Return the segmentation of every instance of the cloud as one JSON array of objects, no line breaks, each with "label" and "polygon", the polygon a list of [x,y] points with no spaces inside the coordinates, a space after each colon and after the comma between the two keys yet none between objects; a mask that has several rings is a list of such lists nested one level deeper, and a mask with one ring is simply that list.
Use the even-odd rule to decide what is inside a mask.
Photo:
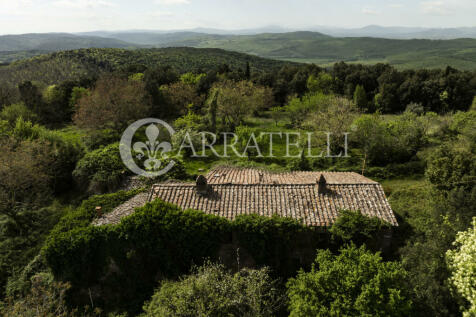
[{"label": "cloud", "polygon": [[58,7],[68,8],[85,9],[104,7],[111,7],[115,6],[115,4],[104,0],[60,0],[55,2],[52,4]]},{"label": "cloud", "polygon": [[362,13],[368,15],[379,15],[380,13],[380,12],[374,9],[366,7],[362,9]]},{"label": "cloud", "polygon": [[155,0],[155,3],[161,5],[175,5],[188,4],[191,2],[188,0]]},{"label": "cloud", "polygon": [[32,8],[33,4],[33,0],[18,0],[14,1],[8,0],[0,0],[0,13],[4,13],[10,15],[22,15],[26,14],[28,10]]},{"label": "cloud", "polygon": [[397,3],[391,3],[393,4],[389,4],[389,7],[398,9],[399,8],[403,8],[403,4]]},{"label": "cloud", "polygon": [[451,13],[451,9],[446,5],[444,1],[424,1],[420,3],[421,8],[423,13],[429,15],[437,15],[439,16],[448,15]]},{"label": "cloud", "polygon": [[156,17],[170,17],[174,15],[173,13],[168,11],[164,11],[158,10],[159,11],[154,11],[150,13],[149,12],[149,16]]}]

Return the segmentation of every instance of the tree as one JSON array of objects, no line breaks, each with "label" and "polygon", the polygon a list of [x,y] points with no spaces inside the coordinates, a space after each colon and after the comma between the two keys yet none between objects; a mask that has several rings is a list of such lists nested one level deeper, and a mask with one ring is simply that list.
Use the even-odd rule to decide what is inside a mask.
[{"label": "tree", "polygon": [[53,162],[53,156],[49,146],[46,142],[37,140],[33,141],[18,141],[12,138],[4,138],[0,140],[0,175],[0,215],[4,215],[8,217],[20,226],[27,222],[27,218],[23,217],[31,208],[35,208],[44,204],[49,198],[51,194],[50,182],[51,177],[48,173],[48,168]]},{"label": "tree", "polygon": [[227,272],[223,265],[207,263],[202,267],[195,269],[191,275],[185,276],[180,281],[164,281],[153,296],[150,302],[144,306],[145,316],[155,317],[180,316],[255,316],[259,317],[270,316],[275,316],[283,302],[282,297],[277,287],[277,282],[272,280],[269,275],[269,269],[263,268],[259,270],[243,269],[234,274]]},{"label": "tree", "polygon": [[169,109],[168,117],[175,117],[186,114],[189,109],[198,110],[201,108],[203,102],[203,98],[197,94],[195,86],[181,82],[177,82],[171,84],[162,86],[160,89],[163,95],[164,99],[164,104],[167,109]]},{"label": "tree", "polygon": [[324,102],[319,105],[317,111],[313,113],[310,119],[311,126],[319,132],[330,133],[331,148],[336,154],[345,147],[345,133],[350,133],[351,124],[358,113],[354,103],[346,98],[334,96],[329,96],[323,100]]},{"label": "tree", "polygon": [[361,85],[357,85],[355,89],[353,98],[354,102],[359,109],[363,111],[367,110],[367,106],[368,104],[366,92],[363,86]]},{"label": "tree", "polygon": [[236,127],[242,123],[245,117],[253,113],[255,110],[264,108],[269,101],[268,97],[270,96],[268,88],[256,86],[251,82],[247,81],[243,81],[236,83],[227,81],[217,85],[216,87],[217,91],[217,116],[222,119],[222,124],[231,131]]},{"label": "tree", "polygon": [[467,317],[476,315],[476,216],[472,222],[472,226],[466,231],[458,233],[455,241],[453,244],[457,249],[447,251],[446,256],[451,275],[450,280],[453,285],[459,294],[469,302],[469,308],[464,309],[463,316],[467,316]]},{"label": "tree", "polygon": [[426,175],[428,179],[437,189],[444,190],[451,190],[458,187],[462,187],[468,190],[474,187],[476,176],[476,164],[475,155],[468,149],[459,147],[455,147],[450,144],[443,144],[432,154],[429,160]]},{"label": "tree", "polygon": [[120,132],[132,122],[139,119],[146,117],[150,114],[150,101],[147,97],[143,83],[135,81],[130,81],[114,77],[106,77],[99,79],[94,90],[89,94],[83,95],[79,102],[74,118],[74,122],[80,127],[94,130],[110,128],[116,131]]},{"label": "tree", "polygon": [[332,92],[333,82],[334,82],[333,77],[329,74],[325,72],[321,72],[316,76],[312,75],[308,78],[307,83],[307,87],[310,92],[313,93],[322,92],[320,93],[328,94]]},{"label": "tree", "polygon": [[38,87],[33,84],[29,81],[26,81],[18,85],[20,95],[20,99],[28,108],[34,112],[39,115],[41,110],[43,101],[42,96]]},{"label": "tree", "polygon": [[286,285],[289,299],[290,316],[294,317],[301,316],[408,316],[411,309],[411,303],[404,284],[407,273],[398,262],[383,262],[379,254],[370,252],[363,246],[359,248],[348,246],[341,249],[339,255],[334,255],[328,250],[318,250],[317,256],[310,272],[299,271],[297,278],[291,278]]},{"label": "tree", "polygon": [[41,112],[42,122],[48,125],[57,125],[61,124],[68,123],[72,120],[73,108],[70,102],[71,97],[73,89],[76,83],[72,81],[67,81],[57,85],[52,85],[47,87],[43,92],[43,99],[44,103],[43,108]]},{"label": "tree", "polygon": [[95,193],[100,193],[116,189],[126,172],[126,168],[120,157],[119,148],[119,144],[115,143],[88,153],[79,161],[76,168],[73,172],[73,175],[81,187],[85,188],[89,191]]},{"label": "tree", "polygon": [[360,115],[354,122],[353,125],[352,139],[358,146],[361,150],[363,155],[362,162],[362,175],[364,175],[369,161],[375,161],[377,157],[385,155],[385,149],[388,138],[385,126],[383,122],[378,114],[368,115],[370,114]]},{"label": "tree", "polygon": [[19,101],[18,96],[18,90],[13,87],[9,86],[5,84],[0,84],[0,111],[4,107]]},{"label": "tree", "polygon": [[73,87],[71,94],[71,96],[69,102],[71,109],[75,109],[82,97],[83,97],[90,94],[90,92],[87,88],[81,87]]},{"label": "tree", "polygon": [[335,240],[337,239],[345,243],[353,243],[359,246],[365,244],[367,247],[375,250],[379,246],[379,242],[382,240],[384,232],[391,228],[389,224],[377,217],[369,217],[364,215],[359,211],[341,210],[338,217],[329,230]]},{"label": "tree", "polygon": [[274,107],[270,109],[271,116],[273,119],[276,125],[277,127],[278,125],[279,121],[282,117],[284,113],[284,111],[283,107]]},{"label": "tree", "polygon": [[245,78],[248,80],[250,80],[251,76],[251,73],[250,64],[248,61],[246,64],[245,74]]},{"label": "tree", "polygon": [[191,85],[198,86],[199,82],[205,77],[208,75],[204,73],[195,74],[190,72],[188,73],[186,73],[180,76],[180,80],[182,83]]}]

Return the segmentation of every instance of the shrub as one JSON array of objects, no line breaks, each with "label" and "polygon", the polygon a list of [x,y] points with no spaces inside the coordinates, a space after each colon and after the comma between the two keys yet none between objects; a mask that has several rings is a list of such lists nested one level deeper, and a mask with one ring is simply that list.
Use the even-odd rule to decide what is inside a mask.
[{"label": "shrub", "polygon": [[314,264],[310,272],[300,271],[296,278],[291,278],[287,284],[289,300],[290,317],[300,316],[408,316],[411,308],[411,302],[405,290],[404,283],[407,273],[398,262],[383,262],[379,254],[374,254],[363,247],[348,246],[340,250],[340,254],[334,255],[328,250],[319,250]]},{"label": "shrub", "polygon": [[55,226],[50,234],[50,238],[63,232],[67,232],[75,228],[83,227],[87,227],[96,216],[96,212],[95,207],[100,206],[102,207],[102,213],[105,214],[111,211],[116,207],[141,192],[143,190],[137,189],[138,190],[124,191],[120,191],[110,194],[98,195],[92,196],[86,200],[83,201],[80,207],[65,214]]},{"label": "shrub", "polygon": [[73,175],[81,187],[86,189],[90,192],[99,193],[112,190],[118,187],[127,171],[125,166],[121,159],[119,151],[119,144],[115,143],[100,149],[92,151],[84,156],[78,163],[75,170],[73,171]]},{"label": "shrub", "polygon": [[150,302],[144,306],[145,316],[223,316],[274,316],[283,303],[277,282],[272,280],[269,275],[269,269],[265,268],[258,270],[244,269],[234,274],[229,273],[223,265],[208,263],[202,267],[194,269],[191,275],[185,276],[179,281],[164,281],[153,296]]},{"label": "shrub", "polygon": [[251,128],[247,126],[240,125],[236,128],[235,132],[237,137],[238,142],[237,144],[240,155],[243,154],[247,155],[249,159],[250,158],[266,155],[269,150],[269,136],[260,133],[257,129]]},{"label": "shrub", "polygon": [[12,126],[14,126],[18,118],[22,117],[21,118],[27,121],[35,122],[37,119],[37,115],[22,103],[14,104],[5,107],[1,110],[0,115],[0,120],[6,120]]},{"label": "shrub", "polygon": [[437,148],[431,156],[428,163],[428,167],[426,171],[426,176],[431,183],[441,190],[450,190],[461,186],[469,191],[474,185],[474,179],[476,176],[476,162],[474,158],[476,156],[468,149],[455,147],[451,144],[444,144]]},{"label": "shrub", "polygon": [[376,217],[368,217],[364,215],[359,211],[341,210],[339,216],[329,230],[335,240],[336,238],[341,242],[348,243],[352,242],[358,246],[365,244],[372,249],[377,249],[379,243],[383,237],[384,230],[388,231],[391,227],[391,225]]},{"label": "shrub", "polygon": [[[312,260],[315,248],[320,247],[327,246],[328,242],[325,235],[315,231],[311,228],[306,227],[296,220],[291,218],[285,218],[277,216],[270,217],[266,217],[255,215],[242,215],[237,217],[232,223],[233,231],[236,235],[237,244],[243,248],[253,259],[257,265],[266,265],[271,267],[276,275],[281,276],[291,276],[301,267],[309,265]],[[308,256],[310,252],[312,255]]]},{"label": "shrub", "polygon": [[[100,282],[103,288],[98,297],[93,300],[102,308],[123,308],[135,313],[145,299],[150,297],[156,280],[174,278],[187,273],[193,265],[201,265],[206,259],[215,260],[221,259],[232,268],[238,261],[236,256],[241,257],[243,264],[269,265],[276,275],[290,276],[300,267],[310,265],[316,249],[321,241],[313,230],[292,219],[276,217],[270,218],[253,215],[241,216],[232,222],[224,218],[193,210],[183,211],[176,206],[157,200],[137,209],[135,213],[123,219],[120,224],[112,226],[92,227],[87,225],[94,216],[94,205],[105,206],[100,201],[88,200],[78,211],[65,218],[50,235],[43,251],[48,265],[57,277],[71,282],[75,301],[80,306],[90,300],[88,296],[83,296],[81,290],[91,287]],[[105,196],[98,196],[98,200]]]},{"label": "shrub", "polygon": [[201,155],[202,151],[202,142],[203,138],[201,133],[194,130],[187,129],[183,129],[176,132],[172,137],[172,148],[177,150],[177,154],[187,158],[189,158],[193,155]]},{"label": "shrub", "polygon": [[476,216],[473,220],[472,225],[467,231],[458,233],[454,244],[458,249],[447,251],[446,256],[449,268],[453,272],[450,280],[453,285],[459,294],[465,298],[469,303],[469,308],[464,309],[463,316],[469,317],[476,315],[476,285],[475,281],[476,267]]},{"label": "shrub", "polygon": [[420,116],[424,114],[424,108],[422,104],[420,103],[412,103],[408,104],[405,110],[407,112],[413,113]]},{"label": "shrub", "polygon": [[48,150],[52,156],[52,160],[51,164],[44,164],[48,173],[51,177],[51,188],[58,193],[63,192],[71,188],[72,178],[72,173],[79,159],[82,157],[84,149],[81,143],[77,137],[66,132],[49,130],[41,126],[25,120],[18,118],[14,127],[7,132],[16,139],[20,141],[26,140],[30,140],[35,143],[49,144]]},{"label": "shrub", "polygon": [[101,130],[89,130],[86,135],[82,136],[82,140],[89,151],[92,151],[109,145],[117,142],[121,137],[119,133],[111,129],[105,129]]}]

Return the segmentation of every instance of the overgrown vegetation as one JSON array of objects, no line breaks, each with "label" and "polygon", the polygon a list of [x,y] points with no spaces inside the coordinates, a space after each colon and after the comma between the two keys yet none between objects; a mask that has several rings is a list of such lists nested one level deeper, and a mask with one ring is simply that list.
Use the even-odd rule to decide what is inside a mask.
[{"label": "overgrown vegetation", "polygon": [[[189,316],[192,310],[234,315],[334,315],[457,316],[464,312],[471,314],[473,278],[465,274],[469,249],[467,240],[476,212],[476,156],[475,74],[451,69],[398,71],[387,65],[362,66],[339,63],[326,70],[313,65],[288,64],[225,51],[176,48],[161,50],[140,50],[92,49],[56,53],[0,67],[0,282],[3,310],[10,316],[31,314],[34,310],[45,315],[91,315],[105,313],[153,314]],[[296,219],[250,215],[237,217],[234,221],[156,201],[136,210],[117,225],[95,226],[90,224],[98,215],[97,206],[106,214],[141,191],[119,191],[130,175],[120,158],[118,141],[124,128],[134,120],[151,116],[171,122],[178,133],[167,138],[176,149],[187,135],[197,151],[202,152],[201,131],[232,132],[237,135],[236,149],[245,153],[243,158],[230,151],[227,158],[217,157],[206,147],[207,157],[195,158],[190,147],[181,153],[172,153],[177,164],[168,175],[150,181],[191,179],[218,164],[261,167],[282,171],[302,170],[354,171],[382,182],[400,226],[392,228],[376,218],[366,218],[357,211],[343,211],[328,231],[305,227]],[[242,141],[255,134],[257,144],[268,151],[270,141],[259,133],[313,133],[314,138],[297,140],[288,158],[285,138],[274,137],[273,157],[265,157]],[[226,150],[223,137],[206,137],[220,154]],[[325,157],[327,151],[337,155],[348,143],[348,157]],[[137,148],[134,160],[144,162],[144,150]],[[332,145],[326,149],[326,132],[332,135]],[[160,163],[167,163],[171,158],[160,157]],[[216,280],[227,287],[216,289]],[[146,135],[136,137],[145,144]],[[278,297],[283,306],[276,307]]]}]

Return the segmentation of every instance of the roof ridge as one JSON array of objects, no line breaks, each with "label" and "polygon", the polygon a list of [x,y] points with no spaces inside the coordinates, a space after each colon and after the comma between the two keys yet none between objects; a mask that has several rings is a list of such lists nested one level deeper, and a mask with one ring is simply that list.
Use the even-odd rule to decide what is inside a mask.
[{"label": "roof ridge", "polygon": [[[283,186],[311,186],[319,185],[316,183],[275,183],[277,184],[269,183],[208,183],[208,185],[217,186],[278,186],[276,187]],[[153,184],[152,187],[160,186],[165,187],[196,187],[195,183],[159,183],[157,184]],[[367,185],[382,185],[377,182],[369,182],[367,183],[327,183],[327,185],[353,186],[360,185],[358,186]]]}]

